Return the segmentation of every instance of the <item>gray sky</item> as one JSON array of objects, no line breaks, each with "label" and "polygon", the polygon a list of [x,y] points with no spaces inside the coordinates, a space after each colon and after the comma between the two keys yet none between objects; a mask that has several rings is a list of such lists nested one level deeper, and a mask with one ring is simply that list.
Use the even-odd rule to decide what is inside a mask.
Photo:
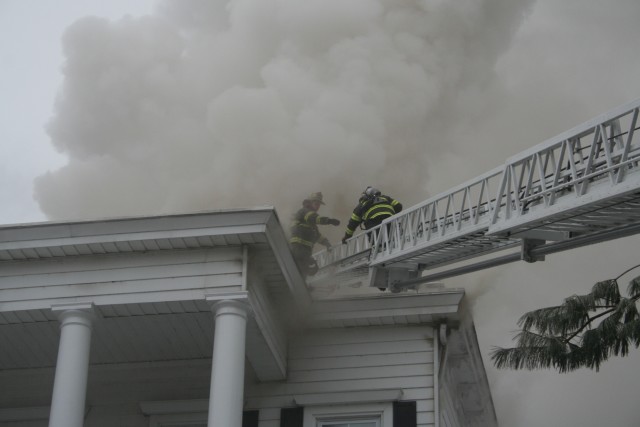
[{"label": "gray sky", "polygon": [[82,16],[97,15],[120,20],[125,14],[138,15],[152,11],[153,0],[111,0],[107,2],[96,0],[67,0],[51,2],[28,0],[0,0],[0,118],[0,145],[2,152],[0,159],[0,199],[3,207],[0,213],[0,223],[15,223],[41,221],[47,219],[33,199],[33,178],[47,171],[55,169],[65,164],[65,156],[55,150],[44,130],[45,123],[51,119],[54,100],[62,82],[61,68],[62,62],[61,36],[66,27]]},{"label": "gray sky", "polygon": [[[275,204],[283,221],[305,193],[322,190],[327,198],[326,213],[346,219],[360,190],[372,183],[410,206],[503,163],[506,158],[610,109],[640,97],[640,56],[638,52],[640,3],[634,0],[539,0],[491,0],[468,2],[386,0],[320,1],[234,1],[229,8],[202,1],[163,2],[156,9],[153,1],[55,1],[0,0],[0,196],[0,223],[161,213]],[[640,426],[635,396],[640,376],[640,352],[606,363],[598,374],[586,371],[573,373],[496,371],[487,362],[491,345],[508,346],[518,317],[527,310],[560,303],[563,297],[585,292],[598,280],[610,278],[638,263],[638,236],[551,256],[543,263],[512,265],[445,281],[448,287],[465,287],[473,302],[474,316],[500,422],[504,426]]]}]

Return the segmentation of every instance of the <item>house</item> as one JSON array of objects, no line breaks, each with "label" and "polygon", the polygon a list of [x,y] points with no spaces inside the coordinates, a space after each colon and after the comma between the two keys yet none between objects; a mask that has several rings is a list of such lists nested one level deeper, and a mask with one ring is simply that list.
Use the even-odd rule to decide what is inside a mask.
[{"label": "house", "polygon": [[243,427],[310,426],[386,427],[431,426],[497,426],[490,391],[462,289],[439,289],[424,293],[382,293],[314,298],[292,259],[284,232],[273,207],[179,215],[0,226],[0,426],[106,427],[189,426]]}]

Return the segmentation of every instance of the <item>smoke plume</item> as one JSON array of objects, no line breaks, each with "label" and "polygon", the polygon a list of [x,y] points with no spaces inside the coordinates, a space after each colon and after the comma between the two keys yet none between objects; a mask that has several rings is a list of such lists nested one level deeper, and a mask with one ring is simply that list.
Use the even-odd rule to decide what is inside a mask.
[{"label": "smoke plume", "polygon": [[429,184],[433,165],[459,150],[454,128],[471,124],[464,117],[478,105],[466,101],[497,84],[495,66],[531,6],[532,1],[487,0],[470,2],[383,0],[276,0],[196,1],[164,1],[154,15],[110,21],[88,16],[68,28],[63,40],[65,78],[48,131],[54,145],[70,159],[66,166],[37,180],[36,196],[44,213],[53,219],[170,213],[270,204],[287,217],[308,193],[321,190],[327,199],[326,213],[346,219],[365,186],[374,185],[410,206],[426,198],[436,187]]},{"label": "smoke plume", "polygon": [[[53,145],[68,157],[68,165],[38,178],[34,192],[42,210],[51,220],[174,213],[275,204],[283,223],[309,192],[323,191],[327,204],[320,212],[346,220],[361,191],[370,184],[410,206],[503,163],[506,158],[640,95],[640,56],[638,52],[640,4],[637,0],[564,0],[304,0],[164,0],[152,15],[111,21],[88,16],[69,27],[64,37],[64,81],[48,129]],[[598,374],[513,373],[492,369],[487,355],[492,345],[508,346],[517,318],[526,311],[555,304],[573,293],[586,293],[594,282],[612,277],[637,263],[638,236],[548,257],[544,263],[518,264],[447,280],[447,286],[462,286],[468,289],[501,426],[631,426],[640,424],[635,405],[640,350],[627,358],[608,362]],[[343,227],[329,235],[336,243]]]}]

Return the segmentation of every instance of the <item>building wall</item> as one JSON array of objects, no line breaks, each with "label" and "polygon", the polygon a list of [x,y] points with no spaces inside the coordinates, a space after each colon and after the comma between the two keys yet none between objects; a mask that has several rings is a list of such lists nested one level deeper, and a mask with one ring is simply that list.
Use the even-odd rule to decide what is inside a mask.
[{"label": "building wall", "polygon": [[0,302],[6,312],[23,310],[48,309],[54,304],[67,303],[79,300],[89,300],[100,306],[149,302],[149,293],[153,294],[155,301],[185,300],[185,293],[193,299],[204,299],[205,293],[218,292],[230,292],[240,290],[242,285],[243,256],[241,247],[216,249],[120,254],[107,254],[87,256],[82,255],[58,258],[3,263],[0,273]]},{"label": "building wall", "polygon": [[359,327],[340,329],[324,329],[305,332],[291,338],[289,349],[289,369],[287,381],[283,382],[248,385],[245,393],[248,409],[260,409],[260,427],[279,427],[280,408],[294,406],[296,400],[303,401],[320,394],[322,399],[331,400],[331,395],[346,392],[351,396],[356,396],[359,391],[398,389],[403,390],[402,400],[417,400],[417,424],[424,427],[434,425],[433,390],[433,349],[432,328],[425,326],[380,326],[376,327]]},{"label": "building wall", "polygon": [[[260,427],[279,427],[280,408],[295,406],[295,401],[319,395],[331,401],[331,395],[345,392],[354,397],[361,391],[400,389],[404,392],[400,399],[417,401],[417,426],[434,426],[433,397],[433,351],[432,328],[423,326],[380,326],[308,331],[291,338],[289,350],[289,371],[287,381],[266,383],[252,383],[251,372],[247,372],[248,382],[245,392],[246,409],[260,409]],[[146,401],[200,400],[200,407],[206,411],[206,401],[209,393],[210,359],[188,361],[92,366],[89,374],[86,427],[120,426],[125,427],[149,427],[150,418],[141,413],[139,402]],[[53,381],[53,369],[4,371],[0,377],[4,389],[0,393],[1,407],[18,407],[48,405]],[[1,427],[46,426],[46,420],[35,420],[28,423],[0,422]]]}]

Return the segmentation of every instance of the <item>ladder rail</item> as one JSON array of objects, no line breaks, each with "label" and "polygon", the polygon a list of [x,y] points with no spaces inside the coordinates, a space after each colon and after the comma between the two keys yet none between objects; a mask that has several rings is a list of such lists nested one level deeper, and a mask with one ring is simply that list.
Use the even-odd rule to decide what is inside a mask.
[{"label": "ladder rail", "polygon": [[[441,194],[385,220],[382,224],[358,234],[342,245],[336,245],[330,251],[324,250],[314,255],[319,267],[322,268],[368,250],[372,259],[391,255],[395,248],[409,249],[434,240],[441,240],[453,232],[475,232],[479,229],[488,227],[494,203],[490,198],[491,188],[496,186],[501,177],[502,168],[498,167],[464,184],[459,185],[447,193]],[[451,204],[459,203],[459,208],[454,208],[452,213]],[[470,203],[472,196],[476,203]],[[438,212],[447,212],[442,215]]]},{"label": "ladder rail", "polygon": [[[501,208],[494,210],[489,232],[505,232],[527,221],[527,215],[532,204],[540,204],[546,208],[556,205],[561,199],[568,210],[589,202],[587,197],[581,200],[595,183],[607,182],[613,190],[617,185],[621,191],[625,188],[621,185],[630,173],[637,173],[640,165],[640,142],[634,137],[638,128],[638,118],[640,106],[640,99],[632,103],[574,129],[573,133],[566,133],[551,139],[523,153],[508,160],[505,166],[501,188],[507,188],[510,183],[516,191],[502,191],[496,195],[496,204]],[[540,169],[535,173],[529,174],[526,182],[517,180],[537,163]],[[545,159],[551,159],[542,168],[540,162]]]},{"label": "ladder rail", "polygon": [[[456,242],[465,237],[484,233],[489,240],[487,248],[477,248],[478,254],[494,249],[502,244],[491,245],[491,235],[508,235],[510,231],[539,218],[544,208],[555,207],[549,211],[556,211],[560,208],[571,210],[590,202],[586,196],[592,187],[606,182],[617,191],[638,191],[636,184],[640,175],[640,143],[637,136],[640,103],[639,99],[589,121],[510,158],[501,166],[414,206],[386,220],[379,226],[355,235],[344,244],[335,246],[329,251],[323,251],[314,255],[320,268],[346,260],[369,251],[370,265],[377,265],[411,257],[412,252],[426,252],[449,242]],[[631,174],[634,178],[629,186],[622,185]],[[468,258],[470,251],[466,248],[461,255]],[[536,215],[530,215],[535,205]]]}]

